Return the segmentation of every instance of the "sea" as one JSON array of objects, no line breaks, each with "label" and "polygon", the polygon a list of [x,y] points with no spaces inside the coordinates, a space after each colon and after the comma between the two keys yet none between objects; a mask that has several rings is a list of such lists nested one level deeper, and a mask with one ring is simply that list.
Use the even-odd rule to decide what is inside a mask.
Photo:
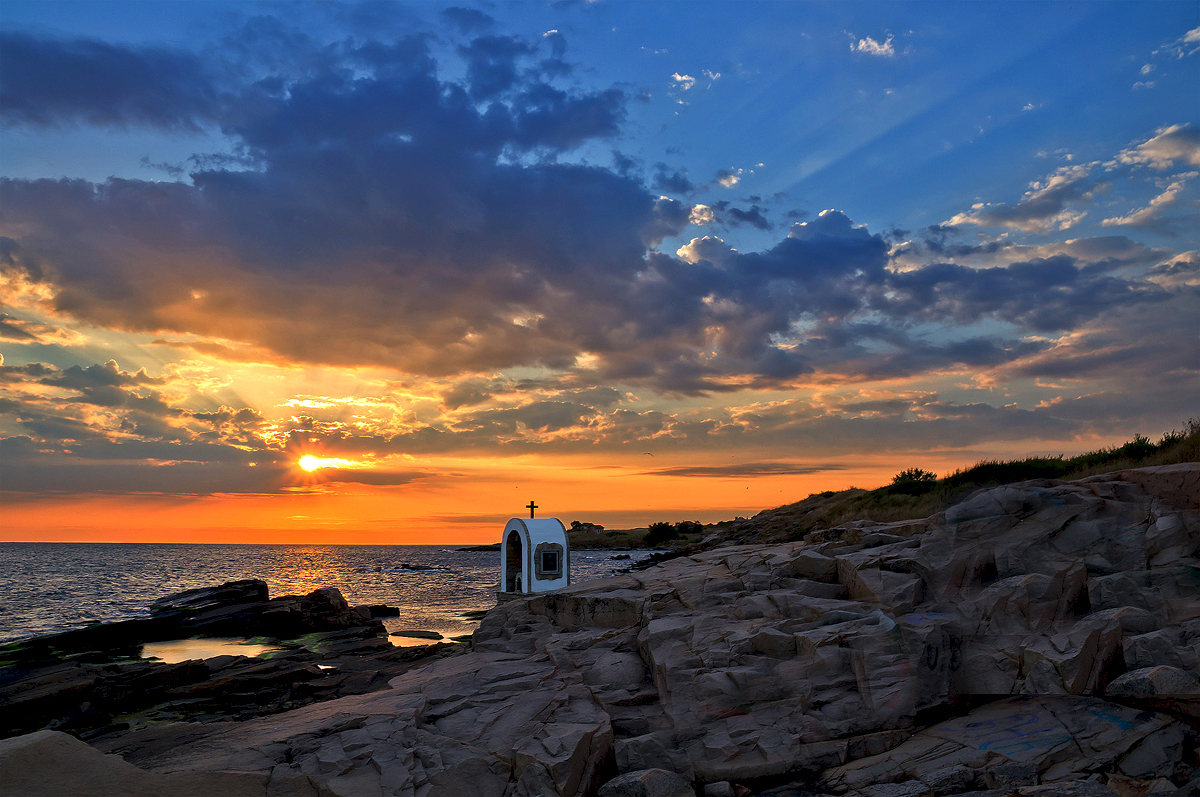
[{"label": "sea", "polygon": [[[470,551],[447,545],[302,545],[102,543],[0,543],[0,643],[107,622],[147,617],[150,604],[167,594],[253,577],[267,582],[270,596],[305,594],[320,587],[337,587],[351,605],[382,604],[399,608],[400,616],[383,620],[389,631],[401,636],[405,631],[437,632],[448,638],[470,634],[478,624],[478,613],[495,605],[499,576],[499,551]],[[609,577],[652,553],[647,551],[572,550],[571,555],[571,583]]]}]

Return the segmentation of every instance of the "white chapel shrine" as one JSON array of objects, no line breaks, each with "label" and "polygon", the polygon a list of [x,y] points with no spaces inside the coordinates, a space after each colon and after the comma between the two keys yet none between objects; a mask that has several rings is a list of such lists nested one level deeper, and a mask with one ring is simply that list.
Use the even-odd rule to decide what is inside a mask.
[{"label": "white chapel shrine", "polygon": [[570,582],[570,551],[565,526],[556,518],[534,519],[535,502],[530,501],[530,519],[511,518],[504,528],[500,553],[500,593],[527,594],[547,592],[567,586]]}]

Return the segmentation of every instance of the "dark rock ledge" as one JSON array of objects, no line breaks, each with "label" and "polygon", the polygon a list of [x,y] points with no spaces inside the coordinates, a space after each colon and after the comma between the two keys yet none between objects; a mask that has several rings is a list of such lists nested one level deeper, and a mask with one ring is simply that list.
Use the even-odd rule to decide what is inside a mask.
[{"label": "dark rock ledge", "polygon": [[[87,740],[169,721],[215,722],[272,714],[325,700],[387,688],[387,681],[423,660],[460,651],[458,646],[444,644],[397,649],[388,642],[383,624],[371,615],[381,607],[350,607],[336,588],[322,588],[305,595],[268,599],[267,584],[260,580],[246,580],[172,594],[153,603],[148,618],[92,626],[0,646],[0,738],[42,729],[64,730]],[[245,637],[282,645],[284,649],[266,658],[226,655],[174,664],[138,659],[142,644],[199,637]]]},{"label": "dark rock ledge", "polygon": [[902,524],[856,523],[811,533],[803,542],[718,546],[638,572],[500,604],[485,616],[467,654],[419,664],[383,689],[233,723],[176,723],[105,736],[92,746],[49,730],[0,741],[0,794],[173,794],[434,797],[672,797],[735,795],[882,797],[1141,797],[1200,794],[1200,681],[1200,463],[1093,476],[1077,482],[1031,481],[978,492],[942,514]]}]

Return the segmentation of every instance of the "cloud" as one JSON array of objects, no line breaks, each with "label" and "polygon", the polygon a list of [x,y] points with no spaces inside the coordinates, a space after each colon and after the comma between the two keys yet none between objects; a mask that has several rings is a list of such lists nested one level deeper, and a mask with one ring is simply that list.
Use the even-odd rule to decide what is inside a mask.
[{"label": "cloud", "polygon": [[806,475],[846,469],[844,465],[834,464],[815,466],[807,466],[783,462],[749,462],[726,465],[710,466],[682,466],[642,471],[643,475],[691,478],[753,478],[763,476],[796,475]]},{"label": "cloud", "polygon": [[893,57],[895,54],[893,43],[893,36],[889,34],[882,43],[869,36],[858,40],[857,43],[851,43],[851,51],[879,57]]},{"label": "cloud", "polygon": [[998,226],[1030,232],[1068,229],[1079,221],[1087,212],[1073,210],[1069,206],[1076,201],[1089,199],[1095,182],[1089,179],[1095,164],[1081,164],[1060,168],[1043,180],[1032,182],[1029,190],[1016,205],[978,203],[969,212],[961,213],[942,223],[949,226],[968,224],[984,226]]},{"label": "cloud", "polygon": [[1190,166],[1200,166],[1200,129],[1192,126],[1179,124],[1159,129],[1153,137],[1142,143],[1122,151],[1114,158],[1114,163],[1129,165],[1145,165],[1155,170],[1163,171],[1174,167],[1177,163]]},{"label": "cloud", "polygon": [[688,243],[678,249],[676,255],[686,262],[694,264],[704,260],[721,267],[729,260],[730,256],[736,254],[736,250],[730,247],[720,237],[710,236],[705,236],[701,238],[694,238]]},{"label": "cloud", "polygon": [[731,188],[739,183],[744,170],[740,168],[729,168],[718,171],[714,181],[726,188]]},{"label": "cloud", "polygon": [[1181,37],[1164,45],[1160,50],[1181,60],[1200,51],[1200,26],[1189,30]]},{"label": "cloud", "polygon": [[517,83],[519,62],[534,55],[537,49],[531,44],[517,37],[484,34],[457,48],[459,53],[467,63],[467,76],[470,87],[469,91],[472,99],[478,101],[495,98],[511,89]]},{"label": "cloud", "polygon": [[0,117],[6,125],[38,128],[70,126],[84,124],[118,128],[145,126],[173,131],[193,131],[220,120],[223,99],[209,71],[196,55],[178,50],[145,47],[134,48],[81,39],[71,40],[43,39],[12,31],[0,33],[0,73],[5,77],[0,94]]},{"label": "cloud", "polygon": [[697,204],[689,211],[689,223],[697,225],[710,224],[716,219],[712,207],[702,204]]},{"label": "cloud", "polygon": [[760,206],[756,204],[745,210],[734,207],[730,207],[724,217],[734,226],[749,225],[762,230],[770,230],[774,226],[764,215]]},{"label": "cloud", "polygon": [[492,28],[495,24],[495,19],[487,14],[475,9],[459,7],[450,7],[442,10],[439,14],[443,20],[457,29],[460,33],[467,34],[481,33]]},{"label": "cloud", "polygon": [[673,170],[664,163],[656,163],[655,168],[655,174],[652,181],[652,186],[657,190],[682,195],[692,194],[696,189],[695,184],[689,179],[687,170]]},{"label": "cloud", "polygon": [[[1194,282],[1194,261],[1184,260],[1175,269],[1163,268],[1163,274],[1183,277],[1175,286],[1162,292],[1151,314],[1131,307],[1115,307],[1042,351],[997,369],[996,378],[1003,379],[1036,378],[1087,385],[1090,389],[1104,391],[1129,406],[1122,416],[1159,413],[1158,424],[1175,423],[1179,420],[1161,415],[1195,403],[1182,397],[1200,391],[1200,362],[1194,345],[1179,345],[1180,341],[1200,340],[1200,323],[1194,309],[1200,298],[1200,288]],[[1152,390],[1139,390],[1136,402],[1130,399],[1122,386],[1130,383],[1154,385]]]},{"label": "cloud", "polygon": [[1200,285],[1200,251],[1191,251],[1182,253],[1168,261],[1160,264],[1149,270],[1148,278],[1158,284],[1166,286],[1183,285],[1195,287]]},{"label": "cloud", "polygon": [[1166,211],[1172,207],[1180,204],[1188,179],[1197,176],[1197,172],[1188,172],[1172,182],[1159,194],[1151,199],[1147,206],[1134,211],[1124,216],[1104,219],[1101,226],[1124,226],[1151,229],[1170,235],[1177,234],[1177,230],[1184,225],[1189,229],[1194,229],[1197,215],[1192,213],[1187,219],[1174,219],[1166,217]]},{"label": "cloud", "polygon": [[687,91],[694,87],[696,80],[694,77],[676,72],[670,76],[676,87],[684,91]]}]

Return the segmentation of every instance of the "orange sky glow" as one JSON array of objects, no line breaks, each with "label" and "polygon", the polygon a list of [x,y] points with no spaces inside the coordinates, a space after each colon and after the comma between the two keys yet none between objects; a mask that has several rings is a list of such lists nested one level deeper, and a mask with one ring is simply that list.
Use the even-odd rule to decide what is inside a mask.
[{"label": "orange sky glow", "polygon": [[918,460],[890,455],[824,473],[736,478],[703,478],[646,474],[655,458],[643,452],[631,464],[614,459],[593,462],[581,455],[558,461],[529,457],[501,460],[439,462],[449,476],[398,486],[379,486],[329,481],[326,476],[350,461],[335,457],[308,469],[298,459],[284,475],[281,494],[139,495],[42,496],[7,503],[0,538],[9,541],[311,544],[477,544],[494,542],[509,516],[526,517],[528,501],[536,500],[538,516],[598,523],[610,529],[644,526],[657,520],[715,522],[753,514],[822,491],[881,486],[910,461],[944,474],[979,460],[963,453],[925,455]]}]

